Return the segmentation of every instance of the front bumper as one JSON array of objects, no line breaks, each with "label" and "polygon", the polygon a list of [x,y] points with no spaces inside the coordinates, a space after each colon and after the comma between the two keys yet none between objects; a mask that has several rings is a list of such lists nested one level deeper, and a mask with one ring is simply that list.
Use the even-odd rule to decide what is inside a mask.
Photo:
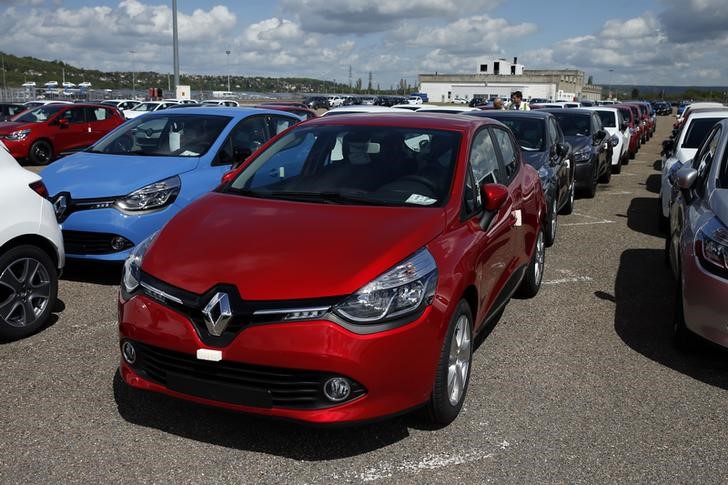
[{"label": "front bumper", "polygon": [[24,140],[9,140],[6,138],[2,138],[2,142],[7,148],[10,154],[17,160],[23,159],[27,159],[29,154],[29,150],[32,142],[28,136]]},{"label": "front bumper", "polygon": [[[420,316],[406,325],[378,333],[365,335],[354,333],[328,320],[261,324],[244,326],[232,342],[224,347],[214,348],[203,343],[194,326],[186,316],[142,294],[119,302],[119,330],[121,341],[127,340],[186,355],[188,361],[193,359],[199,349],[220,350],[223,363],[313,372],[344,376],[361,385],[366,392],[343,404],[303,409],[274,403],[265,405],[243,404],[209,398],[203,393],[192,394],[172,389],[160,378],[153,378],[143,370],[127,364],[122,357],[120,368],[123,379],[130,386],[196,402],[242,412],[285,418],[321,424],[363,421],[395,414],[421,405],[429,398],[444,335],[442,323],[447,317],[435,304],[428,306]],[[256,395],[275,395],[275,391],[261,384],[254,390]],[[220,383],[202,380],[197,386],[215,387]],[[205,361],[206,367],[216,364]]]},{"label": "front bumper", "polygon": [[695,255],[683,255],[682,272],[683,304],[685,322],[688,329],[704,338],[721,346],[728,348],[728,298],[728,281],[708,273],[701,266]]}]

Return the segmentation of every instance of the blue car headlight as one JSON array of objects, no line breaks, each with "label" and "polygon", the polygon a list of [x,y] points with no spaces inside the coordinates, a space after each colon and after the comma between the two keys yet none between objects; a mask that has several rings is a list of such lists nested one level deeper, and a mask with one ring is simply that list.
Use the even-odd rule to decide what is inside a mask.
[{"label": "blue car headlight", "polygon": [[170,204],[174,201],[180,190],[181,186],[181,180],[177,175],[163,180],[150,184],[132,192],[126,196],[115,201],[115,205],[120,209],[126,211],[141,211],[158,209]]}]

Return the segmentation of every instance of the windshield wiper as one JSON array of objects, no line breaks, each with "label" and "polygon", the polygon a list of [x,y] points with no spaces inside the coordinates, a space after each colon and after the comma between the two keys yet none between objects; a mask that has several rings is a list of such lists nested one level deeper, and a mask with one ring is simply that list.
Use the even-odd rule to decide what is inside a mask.
[{"label": "windshield wiper", "polygon": [[271,191],[273,192],[257,193],[261,196],[291,200],[324,202],[331,204],[350,203],[364,205],[373,205],[386,206],[399,205],[394,203],[381,200],[368,198],[339,192],[329,191],[316,192],[296,191]]}]

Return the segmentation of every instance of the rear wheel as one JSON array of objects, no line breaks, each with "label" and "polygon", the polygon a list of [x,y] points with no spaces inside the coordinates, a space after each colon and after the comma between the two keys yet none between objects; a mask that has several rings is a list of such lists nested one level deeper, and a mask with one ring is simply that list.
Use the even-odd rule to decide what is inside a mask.
[{"label": "rear wheel", "polygon": [[537,240],[533,254],[525,275],[516,293],[517,296],[523,298],[531,298],[537,295],[542,282],[545,263],[545,240],[544,231],[540,230],[537,236]]},{"label": "rear wheel", "polygon": [[568,215],[573,212],[575,197],[575,183],[572,179],[572,182],[570,188],[568,201],[565,205],[561,210],[561,214]]},{"label": "rear wheel", "polygon": [[606,162],[607,167],[605,173],[600,176],[599,178],[599,182],[605,184],[606,184],[610,183],[612,172],[611,167],[611,163],[608,159]]},{"label": "rear wheel", "polygon": [[51,259],[44,251],[37,247],[28,245],[24,245],[13,248],[0,257],[0,337],[8,339],[15,339],[25,337],[39,330],[47,321],[50,315],[56,299],[58,282],[56,269]]},{"label": "rear wheel", "polygon": [[48,141],[44,140],[38,140],[31,145],[28,156],[30,161],[35,164],[40,165],[47,165],[52,159],[53,154],[53,150],[52,146]]},{"label": "rear wheel", "polygon": [[472,335],[473,323],[472,312],[466,300],[460,300],[452,318],[443,344],[430,399],[427,406],[427,413],[430,420],[439,425],[448,425],[457,417],[462,407],[468,386],[472,360]]},{"label": "rear wheel", "polygon": [[613,174],[617,174],[621,173],[622,165],[623,161],[623,157],[620,156],[618,159],[618,163],[616,165],[612,165],[611,168],[611,173]]},{"label": "rear wheel", "polygon": [[592,198],[595,196],[598,182],[598,169],[597,165],[592,162],[593,167],[591,184],[585,189],[585,198]]},{"label": "rear wheel", "polygon": [[545,231],[546,235],[545,239],[545,243],[546,247],[550,247],[554,244],[556,236],[558,219],[558,211],[556,207],[557,203],[555,198],[550,206],[548,217],[548,220]]}]

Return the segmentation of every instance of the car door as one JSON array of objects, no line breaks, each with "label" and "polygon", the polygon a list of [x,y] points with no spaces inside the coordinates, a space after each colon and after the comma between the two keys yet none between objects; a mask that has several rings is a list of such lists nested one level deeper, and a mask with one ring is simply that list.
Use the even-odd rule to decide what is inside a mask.
[{"label": "car door", "polygon": [[113,111],[107,108],[99,106],[90,106],[85,108],[86,113],[85,114],[88,121],[89,130],[87,144],[89,145],[93,143],[109,132],[116,124],[113,120]]},{"label": "car door", "polygon": [[270,115],[253,115],[240,120],[229,132],[215,155],[209,163],[205,177],[218,183],[223,174],[230,170],[234,164],[242,163],[246,159],[268,140],[271,136],[270,126],[271,122]]},{"label": "car door", "polygon": [[59,114],[55,122],[51,124],[52,132],[51,137],[55,153],[59,154],[63,152],[87,146],[89,127],[85,117],[85,110],[83,106],[71,106]]},{"label": "car door", "polygon": [[608,145],[606,133],[602,126],[601,121],[596,113],[591,113],[591,132],[594,148],[598,153],[598,172],[600,175],[610,169],[609,164],[607,146]]},{"label": "car door", "polygon": [[510,246],[513,238],[515,218],[512,213],[512,201],[507,201],[494,216],[485,229],[481,228],[482,206],[480,187],[484,184],[496,183],[508,186],[509,180],[505,168],[502,164],[495,146],[495,139],[488,127],[483,127],[473,137],[468,158],[466,182],[462,212],[464,237],[457,240],[469,240],[472,257],[472,268],[475,273],[475,283],[478,289],[479,301],[479,311],[475,321],[479,324],[493,308],[500,305],[499,296],[512,271],[512,250]]},{"label": "car door", "polygon": [[563,142],[563,137],[555,119],[551,118],[546,118],[547,136],[550,146],[549,159],[558,180],[557,208],[561,208],[566,201],[569,195],[569,190],[571,181],[570,176],[570,166],[568,158],[559,152],[558,148]]}]

